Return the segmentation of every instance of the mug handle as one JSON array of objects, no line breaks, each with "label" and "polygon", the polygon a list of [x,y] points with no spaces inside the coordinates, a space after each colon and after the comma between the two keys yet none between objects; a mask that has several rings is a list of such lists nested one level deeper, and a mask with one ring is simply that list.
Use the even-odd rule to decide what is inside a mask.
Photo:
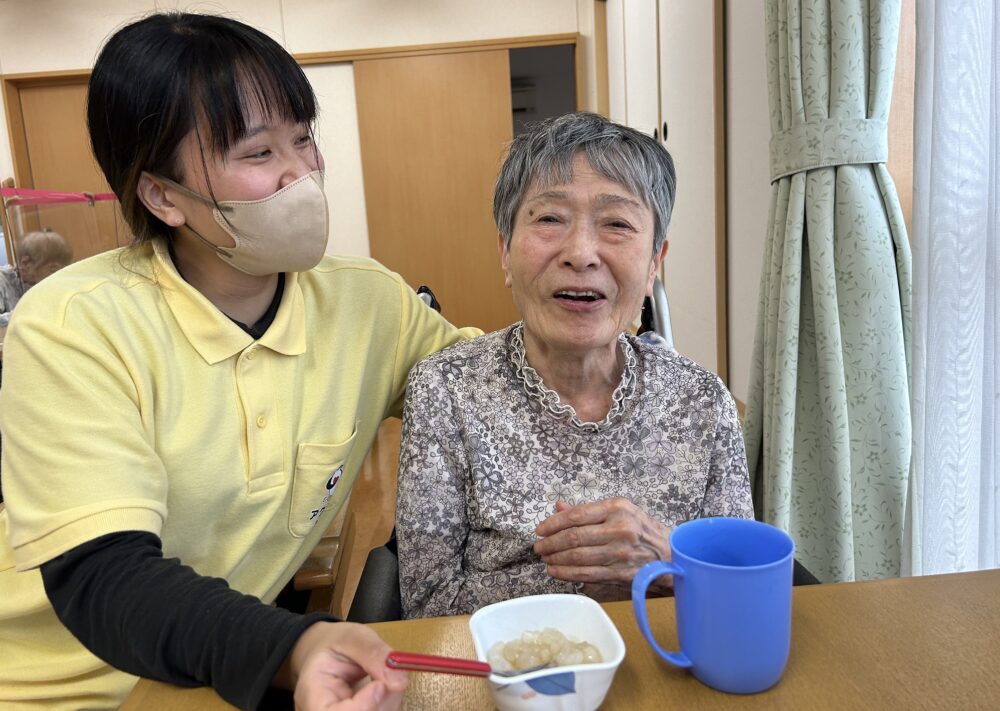
[{"label": "mug handle", "polygon": [[646,605],[646,594],[649,586],[654,579],[665,574],[673,574],[676,578],[684,575],[683,570],[675,563],[663,561],[652,561],[641,568],[633,579],[632,586],[632,600],[634,614],[641,632],[647,641],[660,656],[670,663],[681,668],[690,668],[692,664],[691,660],[680,651],[674,652],[663,649],[654,638],[648,623]]}]

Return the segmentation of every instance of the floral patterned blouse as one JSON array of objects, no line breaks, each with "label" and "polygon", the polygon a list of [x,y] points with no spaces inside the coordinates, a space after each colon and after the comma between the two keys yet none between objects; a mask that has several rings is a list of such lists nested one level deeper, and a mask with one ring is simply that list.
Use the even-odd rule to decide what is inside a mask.
[{"label": "floral patterned blouse", "polygon": [[470,613],[491,602],[532,594],[580,591],[581,586],[549,577],[541,560],[533,551],[536,525],[554,513],[557,499],[572,504],[623,496],[669,527],[702,516],[753,517],[743,438],[732,398],[719,378],[670,349],[648,344],[626,333],[618,339],[626,364],[609,413],[601,423],[581,422],[525,361],[521,323],[451,347],[422,360],[410,373],[403,423],[396,518],[403,611],[406,618]]}]

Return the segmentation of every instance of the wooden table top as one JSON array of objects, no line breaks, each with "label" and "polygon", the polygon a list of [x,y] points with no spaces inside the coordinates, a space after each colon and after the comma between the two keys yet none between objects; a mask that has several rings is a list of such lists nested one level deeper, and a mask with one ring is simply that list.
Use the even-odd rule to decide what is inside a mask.
[{"label": "wooden table top", "polygon": [[[791,657],[782,680],[772,689],[753,696],[734,696],[709,689],[685,672],[662,662],[641,638],[628,601],[604,605],[625,640],[627,652],[602,709],[629,711],[700,708],[768,709],[863,708],[881,709],[938,708],[957,709],[1000,708],[1000,569],[970,573],[803,587],[794,589]],[[377,624],[372,626],[390,645],[401,650],[455,656],[475,656],[465,616]],[[475,710],[493,708],[486,680],[413,672],[405,706],[411,711],[447,709]],[[213,711],[232,708],[208,689],[185,690],[143,679],[128,698],[121,709]],[[665,648],[677,648],[673,599],[649,600],[651,624]]]}]

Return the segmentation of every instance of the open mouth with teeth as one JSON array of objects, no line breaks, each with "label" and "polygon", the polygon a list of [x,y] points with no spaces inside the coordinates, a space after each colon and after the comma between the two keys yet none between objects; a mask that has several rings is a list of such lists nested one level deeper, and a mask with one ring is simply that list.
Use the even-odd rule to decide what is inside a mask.
[{"label": "open mouth with teeth", "polygon": [[578,302],[594,302],[605,299],[605,295],[601,292],[589,290],[585,291],[560,290],[554,293],[554,298],[562,300]]}]

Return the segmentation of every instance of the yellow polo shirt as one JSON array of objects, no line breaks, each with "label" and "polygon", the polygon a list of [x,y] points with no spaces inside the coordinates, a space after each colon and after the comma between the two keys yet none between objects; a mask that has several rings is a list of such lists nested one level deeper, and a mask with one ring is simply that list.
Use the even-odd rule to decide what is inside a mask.
[{"label": "yellow polo shirt", "polygon": [[399,277],[370,260],[326,258],[310,272],[287,275],[280,306],[269,330],[256,342],[181,278],[162,244],[112,251],[72,265],[32,289],[21,302],[6,336],[0,418],[3,435],[2,478],[7,507],[0,515],[0,708],[27,705],[73,708],[117,706],[136,680],[93,657],[58,621],[44,593],[38,566],[76,546],[110,532],[140,530],[160,535],[166,557],[176,557],[203,575],[224,577],[233,588],[271,602],[308,555],[349,492],[382,419],[400,412],[408,371],[419,359],[479,330],[454,328],[417,298]]}]

